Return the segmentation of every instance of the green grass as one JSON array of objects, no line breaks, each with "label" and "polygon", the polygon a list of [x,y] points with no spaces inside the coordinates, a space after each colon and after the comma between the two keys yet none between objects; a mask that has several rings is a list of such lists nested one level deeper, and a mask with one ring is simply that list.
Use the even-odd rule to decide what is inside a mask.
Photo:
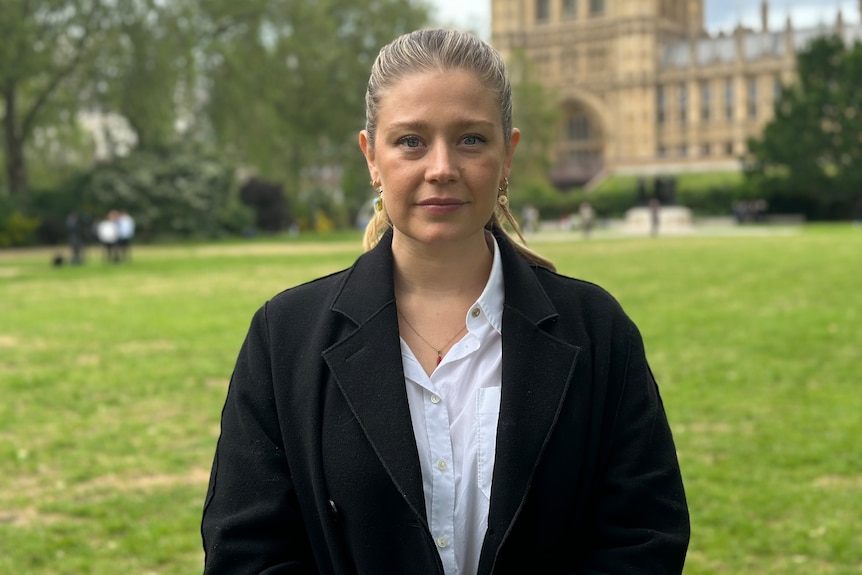
[{"label": "green grass", "polygon": [[[348,265],[360,251],[358,235],[320,243],[289,241],[139,248],[131,265],[109,266],[94,257],[83,267],[53,269],[45,251],[0,252],[0,573],[31,574],[200,573],[199,519],[227,381],[251,315],[265,299],[286,287]],[[533,239],[533,246],[556,261],[562,272],[599,283],[614,294],[641,328],[677,440],[692,513],[693,538],[685,574],[862,574],[862,288],[862,229],[824,225],[789,234],[641,239]]]}]

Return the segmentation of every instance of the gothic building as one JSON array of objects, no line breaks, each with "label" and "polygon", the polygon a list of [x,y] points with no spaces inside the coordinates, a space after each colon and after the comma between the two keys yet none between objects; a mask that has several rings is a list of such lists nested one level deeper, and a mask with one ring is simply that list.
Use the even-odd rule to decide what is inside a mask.
[{"label": "gothic building", "polygon": [[704,0],[492,0],[491,43],[507,57],[522,49],[531,60],[538,77],[559,95],[564,120],[551,177],[559,187],[582,186],[608,173],[648,175],[686,171],[738,170],[748,137],[758,135],[773,115],[773,102],[784,87],[795,80],[795,54],[820,35],[839,34],[848,42],[862,41],[862,25],[845,25],[840,12],[836,24],[796,30],[789,17],[780,30],[770,30],[768,2],[762,1],[760,30],[738,27],[730,34],[709,35],[704,28]]}]

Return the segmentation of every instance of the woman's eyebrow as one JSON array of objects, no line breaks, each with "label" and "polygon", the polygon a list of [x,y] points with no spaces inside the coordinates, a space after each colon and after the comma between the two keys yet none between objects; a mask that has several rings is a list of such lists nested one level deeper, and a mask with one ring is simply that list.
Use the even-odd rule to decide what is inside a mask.
[{"label": "woman's eyebrow", "polygon": [[[430,123],[425,120],[407,120],[403,121],[395,121],[387,123],[387,129],[399,131],[408,130],[424,130],[430,127]],[[481,119],[472,119],[464,118],[453,120],[451,124],[458,129],[477,128],[489,130],[496,128],[493,122]]]}]

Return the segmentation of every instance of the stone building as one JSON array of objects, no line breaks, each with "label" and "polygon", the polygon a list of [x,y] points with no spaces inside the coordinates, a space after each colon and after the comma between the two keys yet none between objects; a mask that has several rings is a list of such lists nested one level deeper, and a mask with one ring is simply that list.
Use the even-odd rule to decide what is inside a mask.
[{"label": "stone building", "polygon": [[795,54],[818,36],[838,33],[849,43],[862,39],[862,25],[845,25],[840,11],[835,24],[797,30],[789,17],[778,30],[770,29],[768,2],[761,2],[761,28],[755,30],[739,26],[730,34],[709,35],[704,28],[704,0],[492,0],[491,43],[507,57],[521,48],[531,60],[538,77],[559,96],[564,118],[551,178],[560,187],[583,185],[612,173],[650,175],[688,171],[738,170],[748,137],[758,135],[773,115],[773,102],[784,87],[795,80]]}]

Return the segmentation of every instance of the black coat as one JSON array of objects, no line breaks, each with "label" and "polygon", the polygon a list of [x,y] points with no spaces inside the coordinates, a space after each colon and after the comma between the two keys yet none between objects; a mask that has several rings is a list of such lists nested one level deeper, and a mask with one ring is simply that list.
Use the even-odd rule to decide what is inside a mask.
[{"label": "black coat", "polygon": [[[238,358],[227,396],[202,522],[207,574],[443,574],[442,564],[427,524],[420,465],[410,417],[399,344],[389,233],[351,268],[280,293],[256,313]],[[502,393],[488,527],[479,563],[480,574],[680,574],[689,540],[689,518],[673,440],[639,332],[614,299],[599,287],[530,265],[499,235],[506,297],[502,323]]]}]

